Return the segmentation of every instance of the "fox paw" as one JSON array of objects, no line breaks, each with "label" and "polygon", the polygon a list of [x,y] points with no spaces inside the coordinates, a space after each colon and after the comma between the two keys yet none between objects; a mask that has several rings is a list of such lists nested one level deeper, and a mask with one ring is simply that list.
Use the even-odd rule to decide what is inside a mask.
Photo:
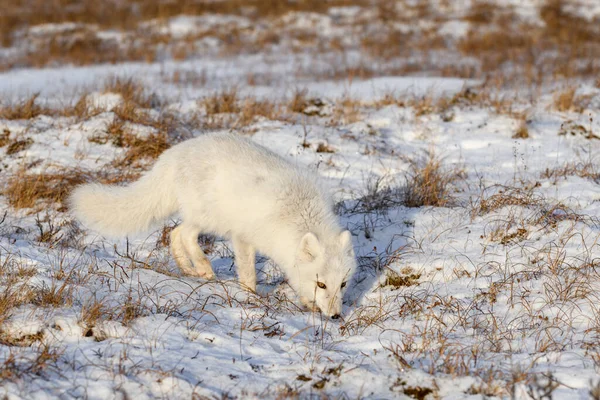
[{"label": "fox paw", "polygon": [[211,272],[199,271],[193,271],[186,275],[197,277],[208,280],[213,280],[215,277],[214,272],[210,271]]}]

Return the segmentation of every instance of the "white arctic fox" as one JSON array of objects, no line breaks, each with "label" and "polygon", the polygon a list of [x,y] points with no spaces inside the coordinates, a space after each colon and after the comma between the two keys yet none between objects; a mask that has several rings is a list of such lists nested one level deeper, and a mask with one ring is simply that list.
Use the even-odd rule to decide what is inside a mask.
[{"label": "white arctic fox", "polygon": [[344,290],[356,267],[350,231],[341,229],[332,209],[332,201],[313,173],[295,166],[272,152],[248,139],[232,134],[206,134],[181,143],[164,152],[151,170],[137,181],[126,187],[95,184],[87,184],[76,188],[69,199],[72,211],[85,225],[109,236],[121,236],[143,232],[178,212],[183,222],[171,232],[171,251],[177,263],[184,273],[209,279],[214,277],[211,265],[196,241],[200,232],[217,234],[232,239],[239,280],[250,290],[256,290],[255,251],[261,252],[276,262],[284,271],[292,288],[298,293],[302,302],[308,307],[317,308],[334,319],[340,316]]}]

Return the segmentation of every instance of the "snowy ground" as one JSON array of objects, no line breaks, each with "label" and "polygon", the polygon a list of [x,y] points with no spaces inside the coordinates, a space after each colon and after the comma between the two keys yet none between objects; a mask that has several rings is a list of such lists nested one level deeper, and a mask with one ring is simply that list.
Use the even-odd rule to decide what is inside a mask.
[{"label": "snowy ground", "polygon": [[[20,118],[0,117],[0,336],[0,395],[10,398],[170,398],[431,398],[600,398],[600,110],[600,87],[587,79],[568,81],[579,104],[561,109],[555,94],[564,88],[550,84],[536,88],[535,97],[522,90],[489,89],[482,80],[420,76],[378,76],[367,79],[321,80],[295,77],[299,65],[317,62],[310,54],[257,55],[213,56],[193,60],[8,70],[0,75],[1,106],[22,102],[37,92],[36,104],[51,110]],[[81,171],[86,180],[136,174],[153,163],[148,157],[126,164],[128,148],[105,136],[120,119],[119,134],[144,140],[161,134],[160,117],[166,115],[177,122],[166,133],[173,142],[221,129],[241,133],[296,163],[319,172],[335,194],[342,224],[352,231],[360,267],[347,293],[342,320],[332,321],[302,309],[277,266],[258,257],[258,294],[248,294],[237,283],[230,244],[220,238],[200,237],[218,278],[209,282],[181,275],[170,256],[164,235],[178,220],[144,236],[111,240],[78,226],[61,203],[43,200],[18,208],[12,195],[16,183],[31,184],[25,177]],[[418,186],[428,161],[442,163],[426,181],[446,182],[436,206],[408,207],[406,192]],[[126,103],[123,93],[107,91],[104,81],[116,77],[135,79],[151,99],[126,118],[118,108]],[[211,112],[211,99],[235,88],[238,108]],[[182,36],[198,21],[181,17],[162,27]],[[52,111],[73,106],[83,93],[88,112],[77,115]],[[277,111],[267,112],[250,109],[250,102],[268,101]],[[248,75],[269,75],[269,82],[248,83]],[[290,103],[300,92],[304,102],[297,108]],[[247,23],[234,17],[229,23]]]}]

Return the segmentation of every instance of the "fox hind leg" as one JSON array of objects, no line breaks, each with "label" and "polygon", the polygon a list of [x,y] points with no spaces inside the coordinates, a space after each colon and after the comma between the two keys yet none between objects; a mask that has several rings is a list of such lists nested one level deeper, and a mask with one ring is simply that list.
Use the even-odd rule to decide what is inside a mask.
[{"label": "fox hind leg", "polygon": [[181,239],[184,247],[193,264],[196,276],[202,277],[206,279],[214,279],[214,273],[211,264],[198,243],[198,237],[201,231],[200,229],[192,225],[182,223]]},{"label": "fox hind leg", "polygon": [[256,291],[256,280],[255,257],[255,250],[253,247],[237,237],[233,237],[233,245],[234,249],[236,266],[240,283],[248,289],[254,292]]},{"label": "fox hind leg", "polygon": [[195,275],[193,265],[186,251],[181,238],[181,225],[175,228],[170,234],[170,247],[172,255],[178,266],[185,274],[190,275]]},{"label": "fox hind leg", "polygon": [[172,231],[171,236],[171,250],[176,262],[182,271],[188,275],[202,277],[206,279],[214,279],[214,273],[211,264],[198,244],[198,237],[200,230],[191,225],[183,223]]}]

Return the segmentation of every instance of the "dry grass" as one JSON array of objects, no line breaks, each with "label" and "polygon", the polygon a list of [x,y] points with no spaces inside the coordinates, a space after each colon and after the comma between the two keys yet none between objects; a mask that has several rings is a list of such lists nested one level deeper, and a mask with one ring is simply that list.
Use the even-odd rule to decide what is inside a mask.
[{"label": "dry grass", "polygon": [[[176,119],[167,114],[162,115],[157,119],[149,117],[145,114],[140,112],[136,109],[127,109],[119,107],[115,112],[115,117],[112,122],[108,125],[106,132],[89,138],[89,142],[104,144],[110,142],[113,146],[127,149],[125,154],[119,157],[113,162],[113,166],[120,168],[132,166],[138,168],[144,168],[146,161],[155,159],[166,150],[170,147],[173,141],[172,135],[176,128],[177,124]],[[155,132],[142,135],[137,134],[128,129],[125,122],[133,122],[133,123],[154,128]]]},{"label": "dry grass", "polygon": [[79,323],[82,327],[84,329],[83,336],[89,337],[94,335],[93,330],[99,320],[106,318],[110,313],[106,306],[103,302],[96,299],[94,299],[84,304],[81,308],[81,315],[79,319]]},{"label": "dry grass", "polygon": [[173,83],[177,85],[182,85],[196,87],[204,87],[208,81],[208,75],[206,70],[197,71],[193,70],[175,70],[169,76],[165,77],[165,81]]},{"label": "dry grass", "polygon": [[557,93],[554,96],[553,105],[555,109],[562,112],[571,110],[573,108],[574,104],[576,89],[575,87],[569,87]]},{"label": "dry grass", "polygon": [[562,166],[558,167],[552,169],[548,168],[541,174],[541,178],[550,180],[553,184],[557,184],[560,179],[566,180],[570,176],[579,176],[577,177],[588,179],[596,183],[600,183],[600,170],[598,164],[592,159],[586,160],[588,161],[569,162]]},{"label": "dry grass", "polygon": [[528,126],[526,121],[521,120],[518,126],[516,131],[513,135],[512,138],[517,139],[526,139],[530,137],[529,132]]},{"label": "dry grass", "polygon": [[[20,102],[0,106],[0,119],[31,119],[41,115],[46,115],[54,117],[72,117],[79,122],[96,115],[105,110],[95,108],[90,105],[88,99],[90,94],[84,91],[74,102],[68,102],[67,104],[52,108],[40,105],[38,100],[39,94],[35,94]],[[138,82],[131,78],[112,77],[103,82],[101,90],[104,93],[113,93],[121,95],[123,99],[123,103],[118,111],[123,111],[123,113],[142,108],[157,108],[161,106],[161,101],[152,93],[148,94],[145,88]],[[7,140],[10,133],[5,131],[3,137]]]},{"label": "dry grass", "polygon": [[303,113],[305,109],[310,105],[309,100],[307,97],[308,93],[308,89],[302,89],[296,88],[293,93],[288,105],[289,110],[295,113]]},{"label": "dry grass", "polygon": [[264,118],[272,120],[284,119],[282,104],[273,102],[267,99],[260,99],[249,96],[242,99],[239,95],[236,87],[229,87],[217,92],[198,101],[199,105],[205,109],[206,117],[197,117],[199,123],[207,129],[244,128],[256,122],[260,118]]},{"label": "dry grass", "polygon": [[318,153],[334,153],[336,152],[334,148],[329,145],[329,144],[321,142],[322,143],[319,143],[315,151]]},{"label": "dry grass", "polygon": [[555,93],[553,97],[553,108],[558,111],[563,112],[569,111],[573,111],[581,113],[590,105],[590,101],[593,96],[577,96],[576,94],[577,88],[574,86],[569,86]]},{"label": "dry grass", "polygon": [[138,168],[142,168],[147,167],[145,161],[155,159],[166,150],[172,146],[168,137],[165,133],[160,132],[156,134],[152,134],[142,138],[132,137],[130,135],[126,141],[128,149],[123,156],[114,161],[113,165],[119,168],[132,166]]},{"label": "dry grass", "polygon": [[245,127],[255,122],[258,117],[262,117],[271,120],[280,119],[280,107],[274,103],[266,99],[260,100],[253,98],[246,98],[243,102],[239,115],[239,117],[235,123],[235,127]]},{"label": "dry grass", "polygon": [[98,180],[103,183],[112,183],[110,184],[132,181],[140,175],[133,173],[125,173],[121,172],[113,174],[109,174],[104,172],[93,172],[67,168],[53,172],[43,173],[28,173],[24,167],[10,176],[2,192],[7,198],[10,206],[18,209],[23,208],[32,208],[43,203],[56,203],[60,206],[59,210],[66,210],[66,206],[65,202],[71,190],[78,185],[91,180]]},{"label": "dry grass", "polygon": [[445,166],[442,159],[438,158],[433,151],[429,151],[422,157],[409,160],[410,164],[410,168],[406,175],[406,185],[403,191],[403,203],[408,207],[434,206],[439,207],[444,207],[454,204],[454,198],[453,194],[456,190],[456,183],[466,178],[463,170],[457,166],[450,168]]},{"label": "dry grass", "polygon": [[46,23],[58,23],[72,21],[81,23],[96,24],[102,27],[125,30],[151,19],[164,19],[181,15],[201,15],[207,13],[214,13],[239,15],[250,10],[250,15],[256,17],[281,15],[291,11],[302,11],[323,12],[333,6],[355,4],[361,4],[361,1],[336,0],[325,4],[316,0],[302,0],[291,3],[275,1],[244,0],[230,0],[219,2],[175,2],[166,3],[156,0],[132,4],[126,2],[112,4],[109,8],[89,0],[82,1],[79,7],[69,7],[69,0],[59,0],[49,4],[41,0],[28,1],[18,0],[3,12],[1,20],[3,44],[11,43],[11,33],[20,27]]},{"label": "dry grass", "polygon": [[[481,63],[481,72],[487,74],[499,72],[506,73],[509,66],[513,68],[512,79],[537,84],[543,79],[556,77],[595,76],[598,72],[598,65],[593,62],[600,52],[599,26],[594,22],[568,12],[569,3],[559,0],[546,0],[540,9],[540,17],[545,24],[533,25],[521,20],[510,7],[500,7],[488,5],[484,3],[476,4],[468,18],[473,25],[470,33],[458,43],[458,48],[463,54],[477,58]],[[479,30],[485,28],[483,33]]]},{"label": "dry grass", "polygon": [[330,122],[331,125],[335,126],[343,124],[351,124],[360,120],[362,116],[361,111],[361,104],[360,100],[354,99],[348,96],[344,96],[343,98],[336,102],[334,109],[333,116]]},{"label": "dry grass", "polygon": [[385,275],[385,281],[380,285],[383,287],[391,287],[393,291],[403,287],[407,287],[419,284],[419,279],[421,278],[421,274],[413,273],[409,273],[413,271],[406,274],[400,273],[388,268]]},{"label": "dry grass", "polygon": [[10,134],[11,134],[10,130],[5,128],[0,134],[0,147],[3,147],[7,145],[10,141]]},{"label": "dry grass", "polygon": [[[0,296],[0,327],[10,317],[13,310],[20,305],[29,303],[33,297],[33,292],[28,287],[20,285],[16,285],[19,279],[17,274],[6,276],[4,274],[3,278],[10,278],[11,282],[4,287]],[[25,277],[21,277],[22,280]]]},{"label": "dry grass", "polygon": [[201,105],[203,105],[206,111],[207,115],[221,114],[226,113],[238,113],[240,110],[238,99],[238,92],[236,87],[229,88],[226,88],[219,92],[217,92],[212,95],[205,98],[201,101]]},{"label": "dry grass", "polygon": [[533,190],[535,188],[523,188],[495,185],[485,189],[479,199],[471,205],[472,212],[472,216],[480,216],[508,206],[519,206],[523,207],[540,206],[543,202],[543,198]]},{"label": "dry grass", "polygon": [[41,114],[47,114],[50,112],[36,103],[36,100],[39,96],[39,94],[33,94],[32,96],[20,102],[14,104],[0,105],[0,119],[14,120],[31,119],[36,117]]},{"label": "dry grass", "polygon": [[18,153],[27,149],[34,143],[33,139],[29,138],[26,138],[22,139],[17,139],[8,143],[6,150],[6,154],[8,155],[12,155]]},{"label": "dry grass", "polygon": [[30,303],[35,298],[35,291],[25,283],[31,276],[35,275],[36,271],[22,265],[15,256],[0,249],[0,276],[2,284],[0,292],[0,344],[9,344],[13,342],[19,341],[19,338],[14,338],[4,331],[4,323],[9,320],[15,310],[22,305]]},{"label": "dry grass", "polygon": [[0,366],[0,381],[8,380],[11,381],[17,381],[21,380],[26,376],[33,378],[42,376],[47,370],[58,370],[59,368],[56,364],[62,353],[58,350],[53,348],[46,344],[40,344],[34,347],[34,355],[32,357],[19,351],[10,351],[8,355],[2,362]]},{"label": "dry grass", "polygon": [[86,181],[86,175],[77,171],[70,171],[66,170],[58,173],[38,174],[27,174],[26,169],[22,169],[8,179],[6,186],[3,191],[3,195],[7,197],[9,205],[15,208],[31,208],[40,200],[46,200],[59,203],[63,205],[71,189],[76,186]]},{"label": "dry grass", "polygon": [[473,87],[466,87],[450,97],[442,95],[437,97],[431,93],[427,93],[422,95],[387,93],[380,98],[373,101],[371,105],[376,108],[379,108],[391,105],[395,105],[399,107],[408,107],[412,108],[415,116],[420,117],[431,115],[439,115],[444,122],[451,122],[454,118],[454,114],[455,108],[463,109],[476,108],[487,109],[499,115],[506,115],[526,122],[526,114],[513,112],[513,108],[519,103],[515,100],[504,95],[498,95],[495,87],[488,82],[485,82],[479,86]]},{"label": "dry grass", "polygon": [[44,286],[34,291],[34,296],[31,301],[31,304],[41,307],[52,307],[56,308],[61,307],[68,307],[72,305],[73,297],[73,287],[70,281],[69,277],[62,282],[54,282],[49,286]]},{"label": "dry grass", "polygon": [[[174,141],[180,140],[179,133],[181,121],[172,114],[165,112],[152,112],[148,109],[155,109],[161,107],[162,103],[155,95],[149,94],[145,88],[133,79],[111,78],[106,83],[103,89],[104,93],[115,93],[121,95],[123,101],[113,109],[114,117],[112,121],[107,127],[106,131],[89,138],[90,142],[101,144],[111,143],[115,147],[127,148],[125,154],[113,162],[114,166],[119,168],[132,166],[137,168],[145,166],[145,161],[155,159],[172,145]],[[137,126],[146,130],[150,129],[149,133],[139,134],[135,132]]]},{"label": "dry grass", "polygon": [[130,107],[135,106],[139,108],[158,108],[160,104],[154,95],[148,93],[146,89],[139,82],[132,78],[124,78],[116,76],[108,79],[104,83],[102,91],[105,93],[113,93],[120,94],[126,107]]},{"label": "dry grass", "polygon": [[[197,43],[206,37],[218,41],[218,54],[228,55],[286,50],[318,55],[322,65],[299,67],[298,76],[320,79],[353,80],[385,75],[431,74],[472,78],[498,77],[506,87],[525,83],[535,86],[544,81],[573,77],[597,77],[600,67],[596,61],[600,53],[599,24],[569,12],[570,3],[559,0],[545,0],[539,10],[540,24],[528,22],[515,12],[514,6],[485,1],[473,1],[470,8],[449,13],[433,1],[391,3],[385,0],[337,0],[325,2],[306,0],[292,2],[227,0],[216,2],[195,2],[173,1],[166,4],[158,0],[132,4],[126,2],[112,5],[109,10],[85,0],[76,9],[67,5],[67,0],[60,0],[49,4],[36,0],[25,3],[21,0],[6,9],[0,18],[0,40],[6,45],[22,46],[25,42],[32,48],[0,61],[0,67],[38,66],[64,64],[92,64],[104,62],[112,63],[130,60],[151,62],[165,55],[177,60],[188,59],[204,55],[207,50]],[[252,22],[251,28],[241,28],[235,24],[217,27],[182,37],[174,37],[157,29],[171,18],[181,15],[195,16],[209,14],[241,15]],[[350,20],[332,20],[333,25],[347,34],[328,36],[312,27],[298,28],[285,19],[297,10],[326,15],[333,6],[358,5],[366,11]],[[454,20],[465,21],[470,24],[470,32],[460,39],[439,32],[443,23]],[[39,24],[73,22],[73,26],[42,34],[25,29]],[[193,80],[203,86],[207,76],[191,76],[177,72],[171,77],[174,82]],[[120,41],[100,34],[108,29],[122,34]],[[359,62],[349,61],[349,54],[358,50],[363,54]],[[249,75],[249,84],[271,80]],[[456,60],[456,51],[470,58],[469,63]],[[448,55],[448,62],[440,62],[444,55]]]}]

